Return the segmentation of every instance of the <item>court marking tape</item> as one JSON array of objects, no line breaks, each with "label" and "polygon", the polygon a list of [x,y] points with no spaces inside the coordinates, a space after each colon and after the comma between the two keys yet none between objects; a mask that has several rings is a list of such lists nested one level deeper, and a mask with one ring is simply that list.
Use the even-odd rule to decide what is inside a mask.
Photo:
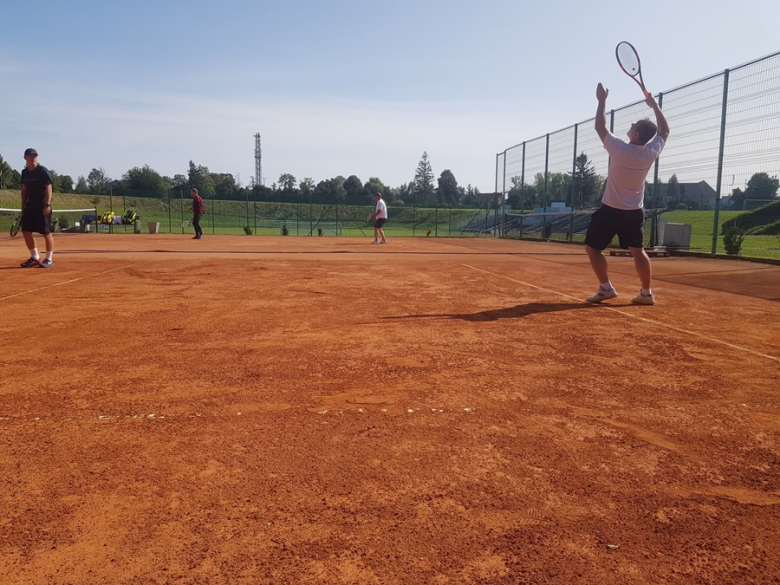
[{"label": "court marking tape", "polygon": [[106,274],[131,267],[132,265],[128,265],[118,268],[111,269],[106,271],[77,278],[57,283],[34,289],[17,293],[3,297],[0,297],[0,301],[3,301],[20,296],[36,292],[63,285]]},{"label": "court marking tape", "polygon": [[[637,320],[681,333],[701,338],[724,346],[771,360],[780,363],[780,358],[770,355],[755,351],[751,349],[733,344],[711,336],[681,328],[673,326],[663,322],[638,316],[603,304],[594,303],[593,305]],[[537,285],[514,279],[504,275],[498,274],[466,264],[461,265],[473,270],[511,281],[522,285],[570,299],[583,302],[581,298],[575,296],[544,288]]]}]

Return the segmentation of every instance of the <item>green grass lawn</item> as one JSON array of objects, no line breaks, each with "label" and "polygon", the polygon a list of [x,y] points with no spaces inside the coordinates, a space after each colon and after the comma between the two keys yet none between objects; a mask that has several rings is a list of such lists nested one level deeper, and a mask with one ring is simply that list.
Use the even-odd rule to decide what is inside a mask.
[{"label": "green grass lawn", "polygon": [[[664,213],[660,216],[672,223],[692,224],[691,251],[712,253],[712,245],[715,211],[694,211],[676,210]],[[780,259],[780,239],[775,236],[753,236],[749,235],[744,238],[740,255],[748,257],[754,257],[774,259]],[[720,211],[718,219],[718,237],[716,253],[721,254],[726,253],[720,233],[720,226],[726,221],[744,212],[738,211]]]}]

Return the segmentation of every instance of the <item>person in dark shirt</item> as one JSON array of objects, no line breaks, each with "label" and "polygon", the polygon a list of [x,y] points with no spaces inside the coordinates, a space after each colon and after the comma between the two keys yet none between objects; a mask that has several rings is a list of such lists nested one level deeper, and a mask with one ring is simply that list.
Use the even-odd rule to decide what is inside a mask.
[{"label": "person in dark shirt", "polygon": [[[21,198],[22,220],[21,228],[25,242],[30,252],[30,258],[20,265],[25,268],[30,267],[50,268],[54,264],[52,259],[54,250],[51,223],[52,180],[49,170],[38,163],[38,152],[32,148],[27,148],[24,154],[26,166],[21,173]],[[46,244],[46,255],[44,260],[40,259],[33,232],[37,232],[43,236]]]},{"label": "person in dark shirt", "polygon": [[190,209],[193,213],[192,223],[195,230],[195,235],[193,239],[203,239],[203,233],[200,224],[200,218],[205,212],[203,199],[198,195],[198,189],[192,188],[190,192],[192,199],[192,207]]}]

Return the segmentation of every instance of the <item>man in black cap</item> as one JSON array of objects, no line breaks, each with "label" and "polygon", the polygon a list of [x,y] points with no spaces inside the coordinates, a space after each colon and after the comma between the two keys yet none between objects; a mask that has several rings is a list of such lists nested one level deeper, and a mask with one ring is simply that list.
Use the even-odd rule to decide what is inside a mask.
[{"label": "man in black cap", "polygon": [[[53,239],[51,225],[52,180],[49,170],[37,162],[38,154],[34,148],[27,148],[24,154],[26,165],[21,174],[21,195],[22,223],[21,227],[26,245],[30,251],[30,258],[20,265],[25,268],[30,267],[50,268],[53,264]],[[37,248],[33,232],[37,232],[44,236],[46,247],[46,258],[41,261]]]}]

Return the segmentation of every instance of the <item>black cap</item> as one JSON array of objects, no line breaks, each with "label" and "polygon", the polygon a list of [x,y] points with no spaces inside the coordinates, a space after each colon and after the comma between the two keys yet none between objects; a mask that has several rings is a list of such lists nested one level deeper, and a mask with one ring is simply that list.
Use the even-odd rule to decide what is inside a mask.
[{"label": "black cap", "polygon": [[37,151],[33,148],[27,148],[24,153],[24,156],[32,155],[33,156],[38,156],[38,155]]}]

